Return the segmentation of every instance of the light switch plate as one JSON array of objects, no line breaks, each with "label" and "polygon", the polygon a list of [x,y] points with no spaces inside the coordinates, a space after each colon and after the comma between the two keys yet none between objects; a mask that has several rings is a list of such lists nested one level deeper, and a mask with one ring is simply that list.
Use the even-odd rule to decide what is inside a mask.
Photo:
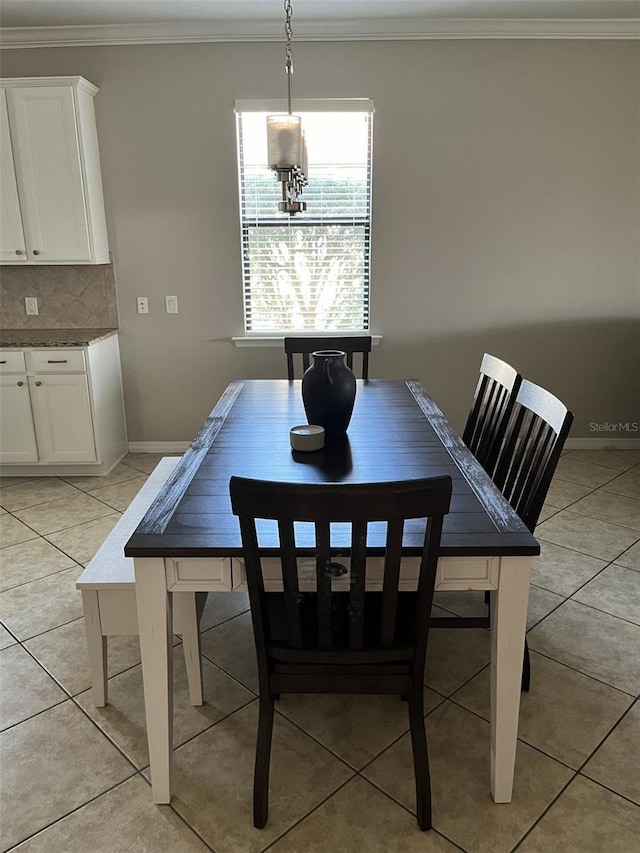
[{"label": "light switch plate", "polygon": [[39,315],[38,302],[37,297],[25,297],[25,310],[27,315]]},{"label": "light switch plate", "polygon": [[137,309],[138,314],[149,314],[148,297],[137,297],[136,301]]},{"label": "light switch plate", "polygon": [[178,314],[178,300],[177,296],[166,295],[165,298],[166,314]]}]

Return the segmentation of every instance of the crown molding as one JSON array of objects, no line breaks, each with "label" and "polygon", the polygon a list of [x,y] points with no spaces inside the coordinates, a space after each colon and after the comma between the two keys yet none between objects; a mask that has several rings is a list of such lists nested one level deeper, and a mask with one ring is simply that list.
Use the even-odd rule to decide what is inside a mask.
[{"label": "crown molding", "polygon": [[[296,41],[416,40],[443,39],[640,39],[640,19],[491,19],[399,18],[385,19],[314,21],[299,21],[296,27]],[[247,20],[243,21],[213,21],[146,24],[128,24],[62,27],[0,28],[0,48],[32,48],[103,45],[282,41],[281,25],[274,23]]]}]

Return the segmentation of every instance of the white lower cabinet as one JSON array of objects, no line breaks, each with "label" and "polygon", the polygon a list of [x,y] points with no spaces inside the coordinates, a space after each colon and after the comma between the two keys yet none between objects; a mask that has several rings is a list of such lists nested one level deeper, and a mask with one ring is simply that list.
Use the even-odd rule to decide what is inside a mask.
[{"label": "white lower cabinet", "polygon": [[38,461],[38,448],[36,442],[34,425],[29,390],[28,379],[26,374],[4,375],[0,376],[0,462],[7,463],[30,463]]},{"label": "white lower cabinet", "polygon": [[79,474],[104,474],[127,452],[126,433],[123,408],[118,341],[115,335],[81,348],[0,350],[0,472],[6,475]]},{"label": "white lower cabinet", "polygon": [[93,427],[89,389],[86,375],[62,374],[29,376],[29,386],[34,424],[36,425],[38,445],[41,461],[49,463],[78,462],[96,462],[96,445]]}]

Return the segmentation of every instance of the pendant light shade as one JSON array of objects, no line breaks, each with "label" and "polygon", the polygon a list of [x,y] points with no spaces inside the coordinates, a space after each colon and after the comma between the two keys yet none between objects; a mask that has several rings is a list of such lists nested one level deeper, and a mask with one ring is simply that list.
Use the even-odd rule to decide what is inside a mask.
[{"label": "pendant light shade", "polygon": [[267,116],[267,125],[268,163],[270,169],[290,169],[302,163],[302,126],[300,116],[283,114]]}]

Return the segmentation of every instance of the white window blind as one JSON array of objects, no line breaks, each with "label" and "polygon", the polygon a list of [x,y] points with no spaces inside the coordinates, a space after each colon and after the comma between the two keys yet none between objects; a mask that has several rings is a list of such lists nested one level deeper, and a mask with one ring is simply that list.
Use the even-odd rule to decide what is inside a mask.
[{"label": "white window blind", "polygon": [[299,332],[358,332],[369,330],[369,279],[370,259],[372,102],[355,100],[314,104],[294,104],[294,112],[302,116],[307,142],[309,162],[309,183],[301,198],[307,202],[307,211],[293,216],[277,212],[282,187],[274,174],[267,166],[266,115],[282,110],[282,105],[239,101],[236,106],[242,246],[245,334],[261,334]]}]

